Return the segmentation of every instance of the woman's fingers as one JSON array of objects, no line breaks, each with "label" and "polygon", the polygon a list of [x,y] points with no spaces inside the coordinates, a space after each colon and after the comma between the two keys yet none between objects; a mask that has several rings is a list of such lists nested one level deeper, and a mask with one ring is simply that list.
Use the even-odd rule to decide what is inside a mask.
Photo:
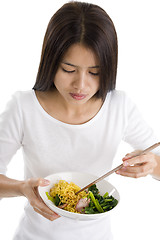
[{"label": "woman's fingers", "polygon": [[124,167],[129,166],[137,164],[141,164],[144,163],[148,161],[149,155],[145,154],[135,157],[131,157],[127,159],[122,159],[123,161],[123,165],[126,166]]},{"label": "woman's fingers", "polygon": [[[142,165],[143,166],[146,162],[146,164],[149,163],[151,167],[152,166],[155,167],[156,165],[155,155],[152,153],[150,152],[139,156],[130,158],[131,159],[123,160],[123,163],[124,167],[130,166],[134,165],[133,166],[137,165],[140,166]],[[143,167],[142,168],[143,170]]]},{"label": "woman's fingers", "polygon": [[54,212],[50,209],[42,202],[34,201],[36,202],[32,202],[32,204],[31,204],[33,208],[36,212],[40,214],[46,218],[52,221],[60,217],[59,215]]},{"label": "woman's fingers", "polygon": [[60,217],[60,216],[55,213],[53,214],[49,214],[45,211],[41,211],[39,208],[35,207],[33,207],[34,211],[35,211],[40,214],[44,217],[51,221],[52,221]]},{"label": "woman's fingers", "polygon": [[26,180],[23,189],[23,193],[28,199],[30,203],[30,204],[36,212],[40,214],[46,218],[52,221],[60,217],[58,214],[53,211],[44,203],[39,194],[38,190],[38,186],[45,186],[49,184],[49,181],[41,178],[33,178]]},{"label": "woman's fingers", "polygon": [[130,154],[127,154],[123,159],[122,158],[124,167],[123,167],[115,173],[122,175],[123,176],[124,176],[136,178],[146,176],[149,174],[151,174],[156,166],[155,154],[154,156],[154,154],[150,152],[146,154],[141,155],[136,157],[134,157],[136,153],[137,154],[141,152],[139,151],[137,151]]},{"label": "woman's fingers", "polygon": [[151,174],[153,170],[152,169],[151,165],[146,163],[147,164],[142,164],[133,166],[125,167],[121,168],[117,173],[123,176],[131,177],[133,178],[137,178],[141,177],[146,176],[149,174]]},{"label": "woman's fingers", "polygon": [[49,183],[49,180],[41,178],[31,178],[27,180],[28,183],[31,187],[35,188],[33,187],[43,186],[41,187],[49,185],[50,181]]},{"label": "woman's fingers", "polygon": [[35,188],[35,193],[37,197],[38,200],[34,203],[36,203],[34,208],[34,205],[33,208],[37,209],[41,212],[38,212],[42,215],[43,212],[47,217],[48,219],[53,220],[59,217],[60,217],[60,216],[49,208],[43,201],[38,192],[38,190],[39,189]]},{"label": "woman's fingers", "polygon": [[139,150],[135,150],[137,151],[134,151],[125,155],[125,156],[122,160],[124,161],[132,158],[137,155],[138,155],[143,151]]}]

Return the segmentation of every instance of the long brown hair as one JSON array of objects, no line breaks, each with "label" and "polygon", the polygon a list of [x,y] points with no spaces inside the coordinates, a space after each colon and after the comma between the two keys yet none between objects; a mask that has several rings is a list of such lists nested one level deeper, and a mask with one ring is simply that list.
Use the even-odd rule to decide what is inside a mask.
[{"label": "long brown hair", "polygon": [[33,89],[41,91],[46,91],[52,88],[55,88],[54,82],[54,78],[58,68],[60,62],[62,58],[70,46],[76,43],[81,43],[93,50],[98,58],[100,65],[100,86],[99,90],[96,94],[96,96],[101,98],[104,100],[108,92],[114,89],[116,84],[117,63],[118,47],[117,40],[117,36],[114,25],[111,19],[105,11],[100,7],[96,5],[83,2],[72,1],[65,4],[54,14],[49,23],[46,32],[44,39],[40,63],[37,76],[35,85],[34,85]]}]

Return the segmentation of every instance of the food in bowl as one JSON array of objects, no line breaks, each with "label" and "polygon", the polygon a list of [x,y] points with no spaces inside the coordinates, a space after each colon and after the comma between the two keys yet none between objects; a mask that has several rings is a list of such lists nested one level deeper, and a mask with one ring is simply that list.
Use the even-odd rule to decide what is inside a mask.
[{"label": "food in bowl", "polygon": [[95,184],[88,188],[88,190],[83,191],[78,194],[76,194],[81,188],[72,182],[68,183],[67,181],[63,180],[59,180],[59,182],[55,184],[54,185],[50,190],[50,193],[46,192],[46,194],[49,200],[53,202],[56,206],[67,211],[76,213],[85,214],[92,214],[101,213],[109,211],[114,208],[117,204],[118,200],[111,195],[110,197],[107,191],[103,196],[99,194],[99,190]]}]

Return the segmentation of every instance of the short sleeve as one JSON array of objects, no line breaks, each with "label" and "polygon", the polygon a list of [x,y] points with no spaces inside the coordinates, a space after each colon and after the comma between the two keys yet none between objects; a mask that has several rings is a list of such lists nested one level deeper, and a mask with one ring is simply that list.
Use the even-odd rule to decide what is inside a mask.
[{"label": "short sleeve", "polygon": [[22,121],[21,117],[19,103],[18,105],[19,92],[18,92],[14,94],[12,98],[8,103],[5,110],[0,116],[0,172],[1,174],[5,174],[7,169],[7,166],[13,156],[20,147],[21,147],[22,143],[23,134],[22,127]]},{"label": "short sleeve", "polygon": [[[147,148],[157,142],[159,142],[159,141],[155,135],[153,129],[149,126],[140,113],[137,107],[129,97],[127,95],[126,100],[125,106],[126,108],[126,123],[127,121],[126,127],[124,133],[123,140],[128,143],[135,149],[139,149],[143,150]],[[154,153],[160,155],[160,148],[156,148],[158,149],[153,150]]]}]

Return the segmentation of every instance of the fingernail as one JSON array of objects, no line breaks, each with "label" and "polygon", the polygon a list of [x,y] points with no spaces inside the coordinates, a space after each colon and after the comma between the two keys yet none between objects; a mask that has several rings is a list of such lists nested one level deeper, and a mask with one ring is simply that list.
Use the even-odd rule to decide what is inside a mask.
[{"label": "fingernail", "polygon": [[132,157],[130,156],[125,156],[122,160],[124,161],[130,159]]},{"label": "fingernail", "polygon": [[124,161],[123,165],[126,166],[128,166],[129,165],[127,161]]},{"label": "fingernail", "polygon": [[42,179],[44,180],[41,180],[41,184],[44,185],[42,186],[49,185],[50,181],[46,179]]},{"label": "fingernail", "polygon": [[51,182],[49,180],[45,179],[44,178],[44,183],[49,184]]}]

